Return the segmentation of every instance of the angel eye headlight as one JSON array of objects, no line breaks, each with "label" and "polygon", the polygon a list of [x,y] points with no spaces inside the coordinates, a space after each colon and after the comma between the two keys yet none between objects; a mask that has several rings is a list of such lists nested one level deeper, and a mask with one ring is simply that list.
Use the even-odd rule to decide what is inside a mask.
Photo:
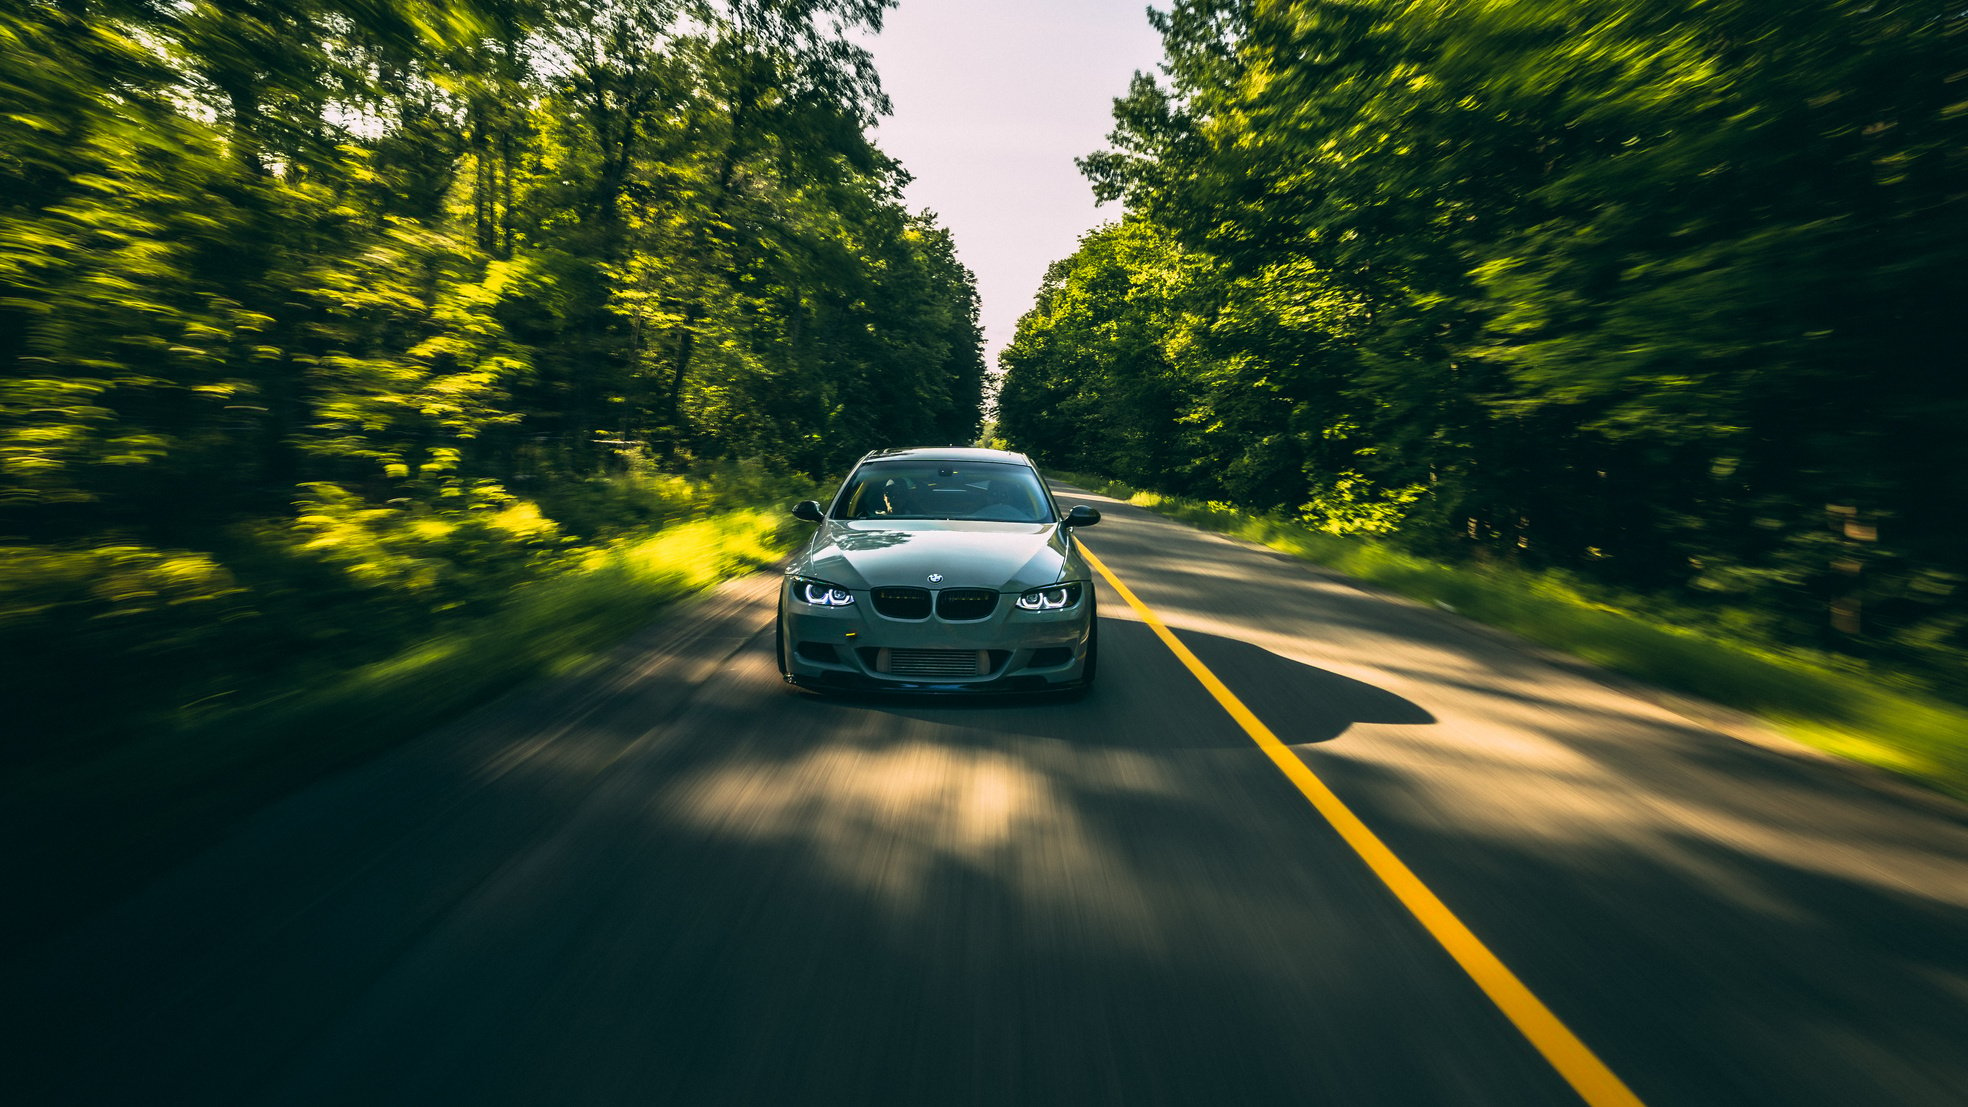
[{"label": "angel eye headlight", "polygon": [[813,606],[844,607],[854,603],[854,595],[849,591],[826,582],[796,577],[793,582],[793,594],[796,599]]},{"label": "angel eye headlight", "polygon": [[1015,602],[1019,609],[1034,611],[1055,611],[1071,607],[1079,601],[1083,586],[1076,581],[1035,590],[1021,594]]}]

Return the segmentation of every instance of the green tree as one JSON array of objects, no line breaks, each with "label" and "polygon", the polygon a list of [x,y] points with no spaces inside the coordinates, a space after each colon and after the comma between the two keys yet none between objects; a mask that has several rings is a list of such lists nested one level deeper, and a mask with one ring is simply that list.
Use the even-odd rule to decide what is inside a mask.
[{"label": "green tree", "polygon": [[127,704],[100,712],[98,738],[131,719],[275,679],[302,658],[354,662],[397,647],[441,619],[467,617],[503,602],[509,590],[569,562],[564,547],[671,511],[647,458],[824,471],[877,442],[967,439],[976,430],[983,379],[974,287],[945,231],[899,202],[904,173],[866,134],[886,105],[867,55],[848,32],[878,27],[887,0],[618,0],[421,2],[17,0],[0,9],[0,521],[0,643],[28,663],[0,675],[25,731],[52,743],[74,702],[107,678]]},{"label": "green tree", "polygon": [[[1117,105],[1112,146],[1082,162],[1096,190],[1209,264],[1204,327],[1189,319],[1161,331],[1189,343],[1180,370],[1195,401],[1177,423],[1198,431],[1157,461],[1162,483],[1297,512],[1332,529],[1398,530],[1403,542],[1431,551],[1519,559],[1749,611],[1771,636],[1946,669],[1965,625],[1962,494],[1941,476],[1960,467],[1964,390],[1949,307],[1968,234],[1961,197],[1968,113],[1959,109],[1960,15],[1925,3],[1836,2],[1780,10],[1748,1],[1634,6],[1550,0],[1487,6],[1440,0],[1193,0],[1151,17],[1164,35],[1166,80],[1140,76]],[[1132,327],[1129,307],[1110,301],[1064,331],[1036,312],[1007,369],[1059,397],[1102,387],[1100,326]],[[1093,410],[1060,445],[1131,432],[1133,416]]]}]

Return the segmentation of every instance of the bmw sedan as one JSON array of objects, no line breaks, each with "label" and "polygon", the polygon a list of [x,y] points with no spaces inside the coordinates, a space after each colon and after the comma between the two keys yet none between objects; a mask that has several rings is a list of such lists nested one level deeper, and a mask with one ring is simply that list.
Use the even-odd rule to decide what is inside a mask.
[{"label": "bmw sedan", "polygon": [[919,448],[872,452],[860,461],[827,505],[805,500],[793,513],[819,526],[788,566],[779,603],[777,646],[779,669],[789,683],[804,686],[927,692],[1079,690],[1092,684],[1097,664],[1095,598],[1091,575],[1072,530],[1099,522],[1099,512],[1082,505],[1062,515],[1037,471],[1023,455],[985,449]]}]

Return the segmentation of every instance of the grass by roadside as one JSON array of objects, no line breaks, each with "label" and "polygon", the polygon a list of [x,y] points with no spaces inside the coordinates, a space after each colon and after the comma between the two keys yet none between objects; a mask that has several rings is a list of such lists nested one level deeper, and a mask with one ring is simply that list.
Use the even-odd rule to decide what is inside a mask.
[{"label": "grass by roadside", "polygon": [[252,811],[305,784],[414,736],[515,685],[592,663],[663,609],[718,582],[774,562],[789,549],[797,529],[783,509],[736,509],[672,524],[652,534],[588,548],[576,563],[516,588],[510,599],[488,615],[448,625],[389,657],[340,672],[297,672],[296,687],[220,715],[183,711],[96,757],[16,777],[0,805],[0,829],[15,846],[1,865],[16,905],[4,924],[17,941],[46,934],[105,902]]},{"label": "grass by roadside", "polygon": [[1913,690],[1890,686],[1873,674],[1823,658],[1789,654],[1660,622],[1589,597],[1560,578],[1503,566],[1452,566],[1417,557],[1381,542],[1320,532],[1283,519],[1253,515],[1226,505],[1183,500],[1082,474],[1051,473],[1056,478],[1219,533],[1273,548],[1582,658],[1604,668],[1757,715],[1800,742],[1852,760],[1883,768],[1968,800],[1968,711]]}]

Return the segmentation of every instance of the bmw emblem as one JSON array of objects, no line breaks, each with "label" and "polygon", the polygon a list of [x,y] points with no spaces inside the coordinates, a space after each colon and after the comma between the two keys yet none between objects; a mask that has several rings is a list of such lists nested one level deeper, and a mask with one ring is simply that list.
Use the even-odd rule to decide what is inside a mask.
[{"label": "bmw emblem", "polygon": [[927,578],[930,583],[940,583],[944,578],[943,574],[939,573],[930,573]]}]

